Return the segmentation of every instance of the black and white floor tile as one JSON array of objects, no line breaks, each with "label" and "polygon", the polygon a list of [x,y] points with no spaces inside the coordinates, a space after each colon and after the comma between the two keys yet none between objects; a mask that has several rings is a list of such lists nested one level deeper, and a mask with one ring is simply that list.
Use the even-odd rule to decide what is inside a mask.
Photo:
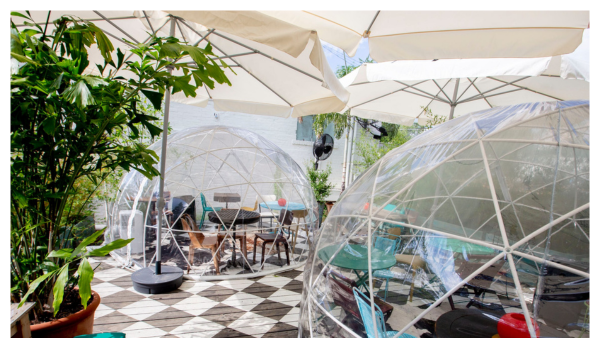
[{"label": "black and white floor tile", "polygon": [[156,295],[146,295],[134,291],[129,270],[123,269],[111,258],[95,258],[92,266],[97,267],[91,287],[101,296],[101,303],[95,313],[94,333],[119,331],[125,333],[128,338],[147,337],[215,338],[232,337],[297,337],[299,306],[302,290],[302,273],[301,269],[284,272],[279,274],[249,279],[203,282],[185,280],[179,289],[171,293]]}]

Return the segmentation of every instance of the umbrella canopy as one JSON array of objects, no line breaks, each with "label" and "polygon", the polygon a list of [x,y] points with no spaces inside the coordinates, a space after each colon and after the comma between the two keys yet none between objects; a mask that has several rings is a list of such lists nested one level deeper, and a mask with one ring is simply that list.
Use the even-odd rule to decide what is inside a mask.
[{"label": "umbrella canopy", "polygon": [[[187,98],[181,93],[173,95],[172,101],[205,107],[211,98],[214,102],[215,109],[219,111],[232,111],[282,117],[289,117],[293,109],[297,116],[330,112],[343,109],[349,95],[328,65],[318,37],[315,32],[273,19],[267,22],[260,22],[252,18],[262,14],[255,12],[203,12],[201,17],[197,16],[192,19],[204,21],[197,23],[159,11],[50,11],[49,20],[54,20],[63,15],[71,15],[93,22],[109,36],[115,48],[121,48],[132,61],[136,59],[127,52],[136,43],[145,42],[154,31],[158,36],[170,36],[170,20],[176,20],[176,27],[173,36],[204,48],[209,41],[217,57],[227,63],[232,69],[225,72],[233,86],[215,84],[214,90],[207,87],[198,88],[196,98]],[[100,53],[92,48],[90,52],[90,67],[86,70],[91,73],[97,72],[96,63],[104,63]],[[48,16],[48,11],[32,11],[36,23],[44,24]],[[23,18],[11,17],[16,25],[22,24]],[[286,45],[270,43],[274,41],[287,41]],[[229,32],[238,33],[241,37]]]},{"label": "umbrella canopy", "polygon": [[[44,24],[65,15],[72,15],[88,21],[96,21],[96,25],[112,38],[113,47],[124,49],[126,60],[138,58],[127,49],[151,39],[150,33],[159,36],[171,36],[204,48],[210,42],[216,57],[230,67],[225,72],[233,86],[221,86],[217,84],[212,90],[204,86],[197,89],[196,98],[187,98],[183,95],[171,95],[169,90],[165,96],[164,126],[168,126],[170,99],[184,103],[206,106],[209,99],[213,99],[217,110],[235,111],[255,114],[288,117],[294,109],[298,116],[336,111],[343,108],[348,99],[348,93],[341,85],[329,67],[316,33],[304,31],[282,22],[274,23],[271,29],[279,32],[273,33],[261,26],[269,23],[237,19],[252,17],[246,13],[223,15],[207,13],[202,18],[209,27],[158,11],[151,12],[141,11],[101,12],[97,11],[63,12],[38,11],[31,14],[34,21]],[[166,172],[167,148],[167,133],[162,134],[160,173],[157,204],[160,208],[164,203],[164,180]],[[285,32],[290,32],[290,38],[299,38],[280,49],[256,41],[264,41],[263,32],[269,32],[266,41],[275,36],[285,40]],[[97,50],[90,49],[90,66],[86,71],[90,73],[97,72],[95,65],[104,63]],[[161,241],[157,241],[155,275],[161,275]],[[167,225],[163,213],[159,211],[157,221],[157,238],[162,238],[161,229]],[[218,29],[230,29],[242,25],[246,38],[236,36]],[[155,291],[159,289],[160,279],[154,279],[158,282],[148,282],[147,286]],[[13,23],[23,25],[21,17],[12,17]],[[130,225],[134,217],[133,212],[129,217]],[[123,71],[120,76],[128,77]],[[234,75],[232,68],[238,69]],[[193,61],[191,59],[178,62]]]},{"label": "umbrella canopy", "polygon": [[401,60],[416,60],[478,58],[543,57],[571,53],[580,43],[583,30],[589,26],[589,12],[585,11],[264,11],[267,15],[286,21],[298,26],[316,30],[322,39],[342,49],[350,56],[354,56],[362,37],[369,38],[370,57],[378,62]]},{"label": "umbrella canopy", "polygon": [[347,107],[351,110],[351,114],[359,117],[407,125],[412,125],[416,117],[420,123],[426,122],[425,109],[430,109],[434,114],[444,116],[449,118],[493,107],[539,101],[589,99],[589,34],[586,30],[582,44],[571,54],[556,57],[509,59],[469,59],[426,61],[400,61],[375,64],[364,64],[340,80],[352,94]]}]

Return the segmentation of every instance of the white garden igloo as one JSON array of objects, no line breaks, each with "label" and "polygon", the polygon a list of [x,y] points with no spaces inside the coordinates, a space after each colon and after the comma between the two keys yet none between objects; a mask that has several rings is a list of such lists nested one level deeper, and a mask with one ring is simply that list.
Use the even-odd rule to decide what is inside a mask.
[{"label": "white garden igloo", "polygon": [[[299,267],[306,261],[311,235],[316,223],[317,204],[309,182],[298,164],[275,144],[248,130],[221,126],[208,126],[182,130],[169,135],[168,139],[164,195],[166,202],[163,213],[161,252],[163,265],[175,265],[187,272],[186,276],[196,279],[248,278]],[[157,202],[159,177],[150,180],[136,171],[130,171],[122,180],[111,215],[106,237],[107,242],[120,238],[135,238],[128,246],[111,253],[120,263],[137,267],[152,266],[156,260],[157,234]],[[161,141],[150,146],[157,154],[161,154]]]},{"label": "white garden igloo", "polygon": [[494,108],[456,118],[418,136],[388,154],[367,170],[342,194],[318,233],[306,266],[299,327],[301,336],[388,337],[589,337],[589,102],[584,101],[534,103]]}]

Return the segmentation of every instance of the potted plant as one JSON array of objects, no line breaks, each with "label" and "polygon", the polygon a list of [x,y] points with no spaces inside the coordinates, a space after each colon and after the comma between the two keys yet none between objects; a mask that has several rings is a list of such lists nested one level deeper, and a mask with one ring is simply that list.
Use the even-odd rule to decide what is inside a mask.
[{"label": "potted plant", "polygon": [[[139,109],[145,97],[156,109],[161,109],[165,91],[182,92],[187,96],[195,96],[195,89],[204,85],[214,89],[214,82],[230,84],[223,71],[228,65],[216,63],[210,44],[203,48],[180,43],[178,39],[150,36],[146,43],[135,44],[128,57],[113,45],[104,33],[92,23],[72,17],[63,17],[41,26],[33,21],[30,14],[10,13],[26,20],[26,29],[19,30],[11,19],[11,297],[13,302],[22,304],[27,300],[37,302],[33,312],[33,323],[46,327],[85,315],[92,318],[86,323],[93,323],[93,311],[101,299],[89,288],[94,272],[87,257],[106,253],[127,245],[128,241],[118,240],[96,250],[88,251],[87,246],[99,240],[102,230],[84,239],[73,238],[71,229],[85,217],[84,211],[97,188],[118,169],[128,171],[134,169],[151,178],[158,175],[156,154],[141,141],[143,135],[158,136],[163,130],[153,123],[157,118]],[[88,53],[89,48],[97,48],[104,59],[104,64],[96,66],[100,75],[90,75]],[[72,333],[61,329],[60,338],[92,332],[88,329]],[[123,69],[133,76],[127,79],[118,75]],[[37,332],[34,324],[34,336],[47,337],[51,334]],[[184,75],[172,75],[169,69],[180,69]]]},{"label": "potted plant", "polygon": [[306,169],[307,175],[319,206],[319,228],[322,221],[322,218],[325,205],[325,199],[330,195],[334,185],[327,181],[332,172],[332,167],[328,164],[326,170],[316,170],[311,163],[307,162],[306,165]]}]

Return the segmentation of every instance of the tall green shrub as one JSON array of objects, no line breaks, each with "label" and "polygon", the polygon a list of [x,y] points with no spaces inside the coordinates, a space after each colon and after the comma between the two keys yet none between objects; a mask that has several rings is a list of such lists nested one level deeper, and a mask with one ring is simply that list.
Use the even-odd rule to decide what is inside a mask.
[{"label": "tall green shrub", "polygon": [[[144,134],[154,138],[163,131],[153,123],[158,119],[139,109],[145,96],[157,110],[161,108],[165,91],[182,92],[187,96],[194,96],[197,86],[214,87],[214,82],[230,84],[219,64],[214,60],[210,44],[203,48],[182,44],[175,38],[159,38],[153,35],[146,44],[137,44],[130,52],[134,55],[126,58],[122,51],[114,48],[107,36],[94,24],[71,17],[63,17],[42,26],[35,24],[29,15],[12,12],[12,16],[26,18],[28,28],[19,31],[11,19],[11,206],[11,294],[13,301],[24,302],[29,296],[37,302],[36,316],[45,304],[57,315],[65,291],[78,284],[82,304],[85,308],[90,297],[90,282],[94,275],[87,258],[89,254],[101,255],[126,245],[127,241],[116,241],[90,254],[85,248],[99,236],[101,231],[74,245],[66,246],[59,236],[72,226],[90,197],[74,199],[82,191],[78,183],[87,178],[97,187],[116,169],[137,170],[150,178],[159,174],[156,168],[158,157],[141,142]],[[105,64],[90,65],[87,50],[93,46],[99,49]],[[101,75],[89,75],[89,67],[96,67]],[[122,132],[126,142],[116,142],[115,135]],[[184,75],[171,75],[170,69],[180,69]],[[118,75],[123,71],[133,75],[128,80]],[[193,60],[193,65],[181,61],[184,57]],[[223,69],[228,66],[221,61]]]}]

